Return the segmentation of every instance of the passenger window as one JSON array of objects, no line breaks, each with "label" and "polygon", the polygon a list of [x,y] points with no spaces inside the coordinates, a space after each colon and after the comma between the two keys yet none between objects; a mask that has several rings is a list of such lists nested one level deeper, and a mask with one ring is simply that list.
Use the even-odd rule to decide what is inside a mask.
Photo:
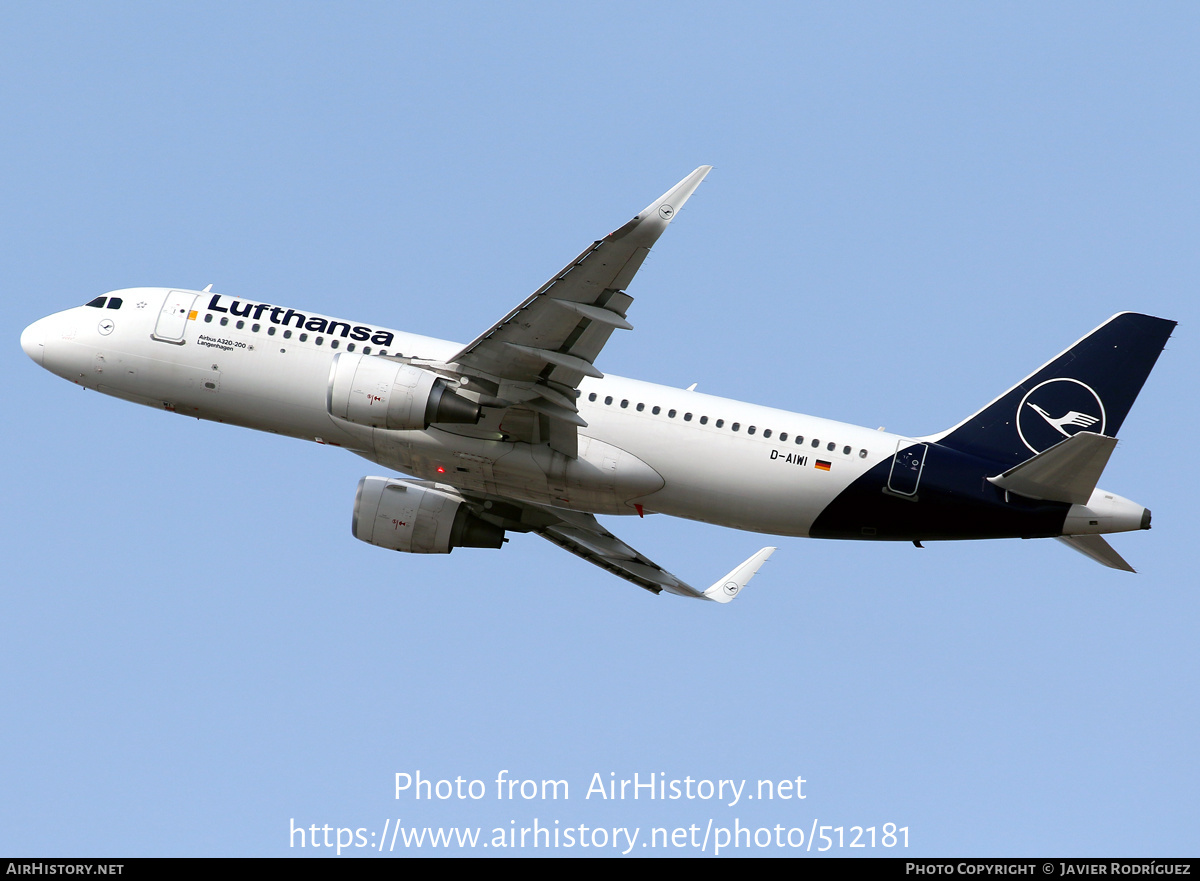
[{"label": "passenger window", "polygon": [[352,342],[347,345],[347,351],[349,352],[353,352],[357,349],[355,343]]},{"label": "passenger window", "polygon": [[795,438],[795,445],[801,445],[804,441],[804,437],[801,435],[797,435]]},{"label": "passenger window", "polygon": [[717,419],[715,423],[715,427],[720,428],[724,427],[724,420],[722,419]]},{"label": "passenger window", "polygon": [[865,449],[860,449],[859,453],[859,457],[862,458],[866,458],[869,452]]},{"label": "passenger window", "polygon": [[205,323],[211,323],[213,319],[212,313],[206,313],[204,319]]},{"label": "passenger window", "polygon": [[109,299],[108,303],[107,308],[112,309],[119,309],[123,302],[121,298],[114,297]]},{"label": "passenger window", "polygon": [[613,400],[612,396],[606,396],[604,400],[605,405],[611,405],[613,401]]},{"label": "passenger window", "polygon": [[86,306],[98,308],[103,308],[107,298],[103,296],[97,297],[85,304]]},{"label": "passenger window", "polygon": [[301,333],[298,338],[300,342],[306,342],[309,336],[305,333]]},{"label": "passenger window", "polygon": [[244,321],[239,319],[236,323],[236,328],[240,330],[244,328],[245,327],[245,323]]},{"label": "passenger window", "polygon": [[221,326],[227,326],[228,324],[228,317],[226,316],[222,316],[219,322]]},{"label": "passenger window", "polygon": [[786,442],[788,436],[787,432],[781,432],[779,438],[780,442]]},{"label": "passenger window", "polygon": [[709,418],[705,415],[700,417],[699,421],[701,425],[707,424]]},{"label": "passenger window", "polygon": [[811,443],[812,448],[817,448],[821,445],[819,439],[814,438]]},{"label": "passenger window", "polygon": [[315,343],[318,345],[323,345],[324,340],[322,336],[317,336],[315,339]]},{"label": "passenger window", "polygon": [[655,415],[659,415],[661,411],[661,407],[656,405],[652,409],[652,414]]},{"label": "passenger window", "polygon": [[672,409],[670,411],[669,409],[668,414],[667,414],[669,418],[674,418],[676,415],[676,410]]},{"label": "passenger window", "polygon": [[848,445],[843,447],[843,451],[842,451],[844,455],[849,455],[851,452],[851,447]]},{"label": "passenger window", "polygon": [[628,408],[629,401],[627,399],[623,399],[621,402],[620,407],[624,409]]},{"label": "passenger window", "polygon": [[388,354],[386,349],[381,349],[378,354],[378,355],[382,357],[387,356],[387,353]]},{"label": "passenger window", "polygon": [[731,430],[735,432],[739,431],[740,427],[739,423],[736,422],[731,425]]},{"label": "passenger window", "polygon": [[589,394],[588,399],[591,402],[595,402],[597,399],[597,394],[593,392]]},{"label": "passenger window", "polygon": [[763,437],[766,438],[770,438],[772,434],[772,430],[770,429],[766,429],[763,433]]},{"label": "passenger window", "polygon": [[644,403],[639,402],[636,406],[636,411],[640,412],[644,411],[645,406]]},{"label": "passenger window", "polygon": [[829,442],[827,445],[827,450],[831,452],[836,449],[836,442]]},{"label": "passenger window", "polygon": [[331,339],[331,348],[336,349],[339,347],[339,340],[335,339]]},{"label": "passenger window", "polygon": [[289,329],[285,329],[282,336],[286,339],[290,339],[293,332]]},{"label": "passenger window", "polygon": [[260,325],[256,323],[251,326],[251,328],[252,332],[256,333],[260,331]]},{"label": "passenger window", "polygon": [[693,416],[693,414],[689,412],[684,414],[684,421],[691,421]]},{"label": "passenger window", "polygon": [[748,427],[747,432],[749,435],[753,435],[756,431],[756,426],[752,425]]}]

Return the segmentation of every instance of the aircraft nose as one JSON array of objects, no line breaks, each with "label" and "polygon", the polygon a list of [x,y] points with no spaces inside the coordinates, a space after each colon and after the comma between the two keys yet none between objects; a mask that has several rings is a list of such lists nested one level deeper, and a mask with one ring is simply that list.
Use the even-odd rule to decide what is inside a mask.
[{"label": "aircraft nose", "polygon": [[46,329],[45,318],[34,322],[24,329],[21,335],[21,346],[25,353],[39,366],[43,365],[45,347]]}]

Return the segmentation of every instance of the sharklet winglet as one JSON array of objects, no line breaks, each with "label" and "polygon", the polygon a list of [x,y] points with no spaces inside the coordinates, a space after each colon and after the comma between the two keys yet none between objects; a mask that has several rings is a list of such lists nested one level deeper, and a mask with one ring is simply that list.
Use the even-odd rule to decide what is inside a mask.
[{"label": "sharklet winglet", "polygon": [[765,547],[757,552],[702,593],[705,598],[720,603],[727,603],[737,596],[763,564],[777,548]]}]

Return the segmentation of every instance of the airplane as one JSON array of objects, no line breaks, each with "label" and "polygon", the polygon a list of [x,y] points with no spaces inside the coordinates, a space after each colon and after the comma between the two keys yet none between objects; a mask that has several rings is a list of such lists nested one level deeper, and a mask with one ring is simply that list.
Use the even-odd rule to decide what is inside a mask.
[{"label": "airplane", "polygon": [[595,242],[514,309],[466,345],[220,293],[182,288],[140,287],[114,291],[31,323],[21,334],[22,349],[42,368],[91,390],[168,411],[343,447],[400,476],[366,476],[357,484],[351,533],[363,542],[407,553],[448,553],[458,547],[501,548],[510,533],[533,533],[648,591],[726,603],[737,596],[776,548],[764,547],[706,589],[695,589],[602,527],[595,515],[665,514],[747,531],[783,536],[888,541],[1055,537],[1107,567],[1134,571],[1102,535],[1150,528],[1150,510],[1097,487],[1122,423],[1176,325],[1174,321],[1126,311],[1114,316],[962,422],[933,436],[907,436],[602,373],[595,363],[614,330],[630,330],[628,287],[652,247],[712,168],[702,165],[618,229]]}]

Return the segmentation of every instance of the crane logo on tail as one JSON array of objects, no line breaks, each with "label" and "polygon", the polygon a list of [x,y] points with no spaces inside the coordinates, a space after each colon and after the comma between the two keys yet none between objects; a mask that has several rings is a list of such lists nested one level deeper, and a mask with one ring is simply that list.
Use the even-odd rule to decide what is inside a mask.
[{"label": "crane logo on tail", "polygon": [[1074,378],[1059,377],[1039,383],[1021,399],[1016,412],[1016,427],[1021,440],[1026,447],[1035,454],[1045,450],[1080,431],[1087,431],[1104,434],[1106,417],[1104,405],[1099,396],[1090,386]]},{"label": "crane logo on tail", "polygon": [[1073,410],[1061,417],[1056,419],[1039,406],[1027,401],[1027,406],[1031,407],[1043,417],[1048,423],[1065,437],[1070,437],[1071,433],[1065,430],[1064,426],[1077,426],[1081,428],[1088,428],[1098,422],[1099,418]]}]

